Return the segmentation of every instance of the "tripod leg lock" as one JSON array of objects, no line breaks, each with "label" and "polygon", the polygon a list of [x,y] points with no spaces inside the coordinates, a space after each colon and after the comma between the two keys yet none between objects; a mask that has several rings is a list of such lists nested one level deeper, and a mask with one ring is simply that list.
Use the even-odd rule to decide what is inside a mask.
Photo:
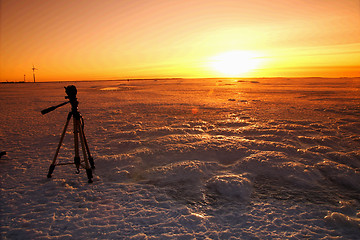
[{"label": "tripod leg lock", "polygon": [[89,157],[88,159],[91,167],[91,169],[95,169],[94,161],[93,157]]}]

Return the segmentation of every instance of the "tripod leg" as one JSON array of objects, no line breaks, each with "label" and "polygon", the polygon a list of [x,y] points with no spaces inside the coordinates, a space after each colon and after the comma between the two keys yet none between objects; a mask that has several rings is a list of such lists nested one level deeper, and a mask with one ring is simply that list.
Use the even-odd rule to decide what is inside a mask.
[{"label": "tripod leg", "polygon": [[67,117],[67,120],[64,127],[60,140],[55,153],[52,163],[49,168],[48,174],[47,177],[50,178],[51,178],[51,174],[52,174],[55,168],[56,164],[56,160],[61,146],[67,129],[69,122],[71,118],[72,114],[70,111]]},{"label": "tripod leg", "polygon": [[90,165],[92,169],[95,169],[94,160],[92,156],[91,155],[87,141],[84,130],[84,122],[82,116],[81,117],[81,121],[82,119],[81,125],[83,138],[87,152]]},{"label": "tripod leg", "polygon": [[74,145],[75,153],[74,162],[77,170],[76,173],[78,173],[80,172],[79,167],[80,169],[80,163],[79,146],[79,138],[78,140],[79,134],[79,123],[77,117],[78,116],[74,116],[73,118],[74,136]]},{"label": "tripod leg", "polygon": [[89,161],[87,157],[86,146],[85,142],[84,133],[82,127],[80,123],[80,118],[78,124],[79,132],[80,142],[81,142],[83,154],[84,157],[85,167],[88,179],[88,182],[91,183],[93,182],[92,177],[93,179],[92,170],[90,166]]}]

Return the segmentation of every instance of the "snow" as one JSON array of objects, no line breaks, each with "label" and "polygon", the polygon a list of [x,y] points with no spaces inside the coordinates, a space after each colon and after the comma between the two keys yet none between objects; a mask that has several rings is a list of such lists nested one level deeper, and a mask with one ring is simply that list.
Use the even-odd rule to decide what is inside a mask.
[{"label": "snow", "polygon": [[240,198],[242,200],[247,200],[250,198],[252,190],[252,183],[250,179],[243,175],[218,175],[208,180],[207,185],[208,188],[212,189],[217,193],[218,193],[224,197],[236,198]]},{"label": "snow", "polygon": [[[360,235],[360,78],[339,78],[265,79],[173,79],[143,80],[1,84],[0,109],[0,150],[8,153],[0,158],[0,239],[304,239],[358,239]],[[94,183],[88,184],[85,169],[76,175],[74,165],[57,166],[50,180],[46,176],[58,143],[70,106],[66,105],[42,117],[40,110],[64,102],[64,86],[75,84],[78,90],[79,109],[85,120],[85,133],[95,162]],[[58,158],[59,162],[73,162],[72,127],[67,132]]]}]

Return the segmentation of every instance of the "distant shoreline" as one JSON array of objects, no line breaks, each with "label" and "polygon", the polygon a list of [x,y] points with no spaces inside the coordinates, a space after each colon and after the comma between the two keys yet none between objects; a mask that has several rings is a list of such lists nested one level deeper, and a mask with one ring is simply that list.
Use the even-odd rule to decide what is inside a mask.
[{"label": "distant shoreline", "polygon": [[30,83],[32,82],[27,82],[21,81],[17,82],[13,81],[9,81],[7,82],[0,82],[0,84],[11,84],[24,83]]},{"label": "distant shoreline", "polygon": [[[36,82],[34,83],[43,83],[64,82],[89,82],[110,81],[154,81],[175,80],[187,80],[196,79],[201,80],[199,79],[206,80],[226,79],[243,80],[250,80],[273,79],[306,79],[359,79],[360,77],[360,76],[356,77],[254,77],[256,78],[247,77],[241,78],[243,77],[228,77],[220,78],[222,77],[208,78],[140,78],[118,79],[112,79],[90,80],[64,80],[46,81],[42,81]],[[34,82],[16,81],[8,81],[4,82],[0,82],[0,84],[17,84],[21,83],[33,84]]]}]

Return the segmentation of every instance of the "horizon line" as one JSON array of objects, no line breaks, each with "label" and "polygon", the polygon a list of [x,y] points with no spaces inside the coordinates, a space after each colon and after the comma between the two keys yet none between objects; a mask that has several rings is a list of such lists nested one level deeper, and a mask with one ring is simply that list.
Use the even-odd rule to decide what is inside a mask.
[{"label": "horizon line", "polygon": [[[322,79],[345,79],[360,78],[360,76],[348,77],[344,76],[334,77],[310,76],[312,77],[307,76],[299,77],[291,77],[281,76],[283,77],[277,76],[279,77],[168,77],[140,78],[129,78],[107,79],[88,79],[66,80],[51,80],[41,81],[41,80],[36,82],[35,83],[43,83],[62,82],[85,82],[108,81],[133,81],[150,80],[148,81],[155,80],[181,80],[202,79],[213,79],[211,80],[220,79],[309,79],[313,78]],[[14,83],[30,83],[35,84],[34,82],[28,81],[9,81],[5,80],[7,81],[0,81],[1,84]]]}]

